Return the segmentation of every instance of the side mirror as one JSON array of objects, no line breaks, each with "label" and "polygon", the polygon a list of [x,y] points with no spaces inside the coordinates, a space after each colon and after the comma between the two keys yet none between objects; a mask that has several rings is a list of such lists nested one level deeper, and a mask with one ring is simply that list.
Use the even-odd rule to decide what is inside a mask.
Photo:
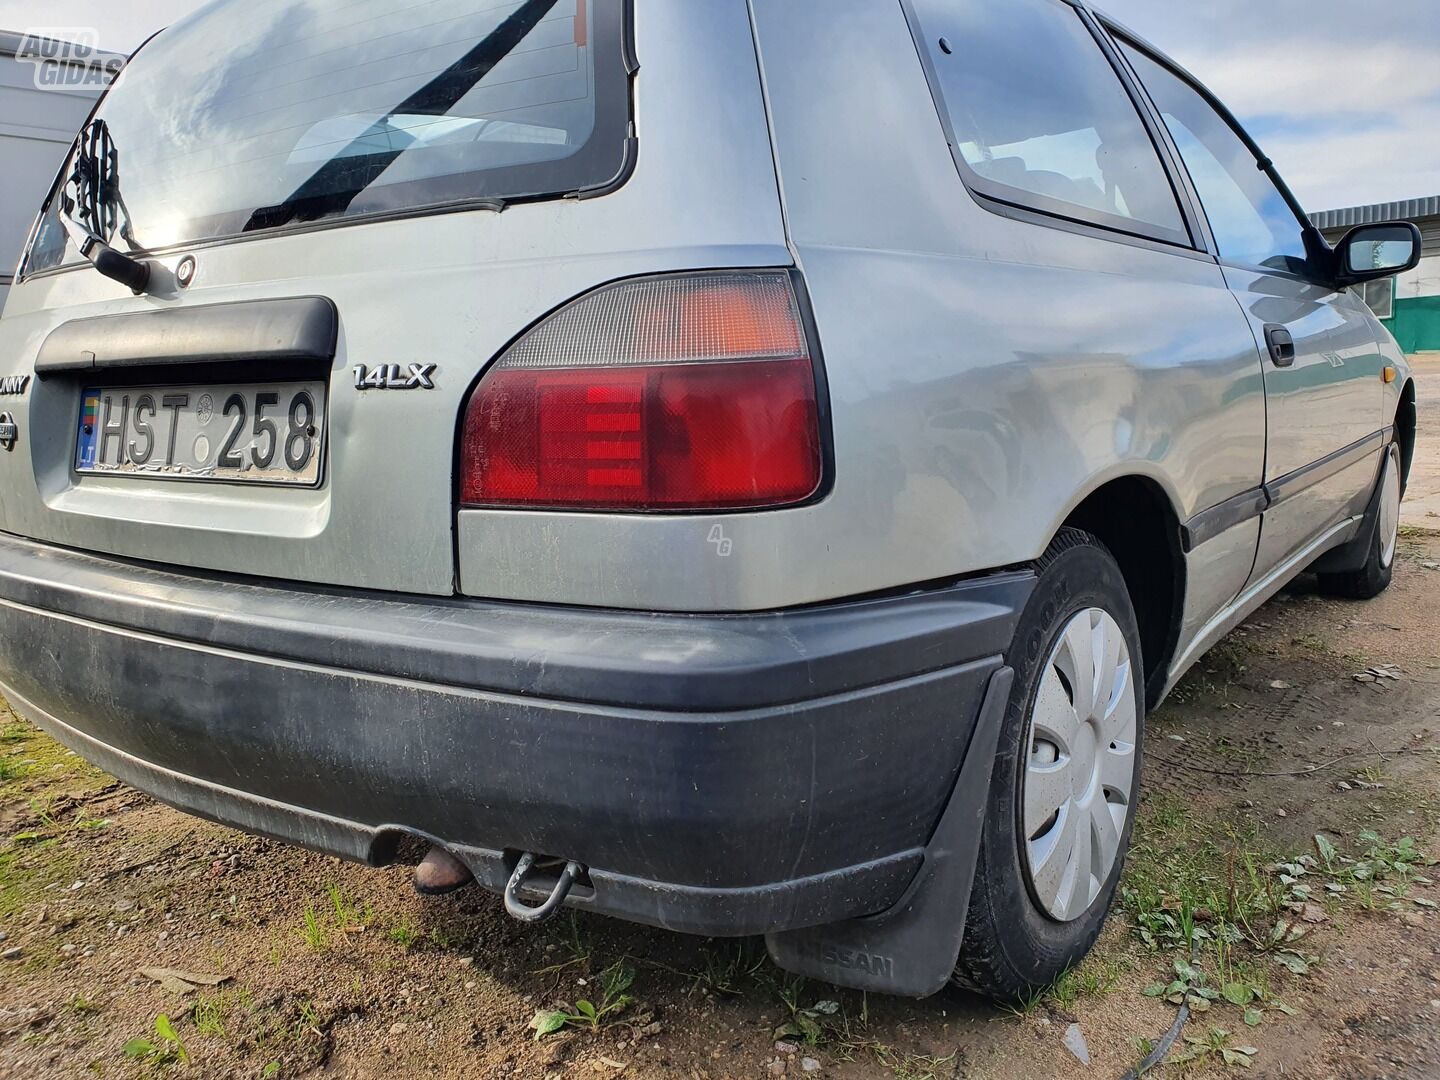
[{"label": "side mirror", "polygon": [[1422,240],[1420,230],[1413,223],[1400,222],[1359,226],[1350,231],[1336,247],[1338,284],[1350,285],[1392,276],[1414,268],[1421,258]]}]

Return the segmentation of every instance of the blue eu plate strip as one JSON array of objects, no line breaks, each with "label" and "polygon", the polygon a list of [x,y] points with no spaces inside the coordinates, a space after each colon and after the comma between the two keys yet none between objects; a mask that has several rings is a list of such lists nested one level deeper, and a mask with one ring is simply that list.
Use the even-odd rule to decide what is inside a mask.
[{"label": "blue eu plate strip", "polygon": [[96,390],[85,390],[82,396],[82,408],[79,427],[77,450],[77,468],[83,469],[95,467],[98,441],[100,402],[100,392]]}]

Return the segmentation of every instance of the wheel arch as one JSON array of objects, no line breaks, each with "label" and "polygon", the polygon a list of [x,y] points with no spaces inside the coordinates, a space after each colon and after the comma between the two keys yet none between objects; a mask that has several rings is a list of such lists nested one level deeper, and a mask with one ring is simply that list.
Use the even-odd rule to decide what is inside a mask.
[{"label": "wheel arch", "polygon": [[1407,379],[1401,391],[1394,420],[1397,441],[1400,447],[1402,496],[1407,486],[1415,451],[1418,416],[1417,411],[1415,385],[1413,379]]},{"label": "wheel arch", "polygon": [[1183,617],[1186,585],[1186,566],[1181,539],[1180,519],[1167,487],[1158,478],[1137,472],[1108,477],[1083,495],[1069,511],[1061,526],[1080,529],[1097,537],[1116,559],[1125,580],[1140,630],[1147,708],[1157,704],[1165,688],[1169,667],[1179,643]]}]

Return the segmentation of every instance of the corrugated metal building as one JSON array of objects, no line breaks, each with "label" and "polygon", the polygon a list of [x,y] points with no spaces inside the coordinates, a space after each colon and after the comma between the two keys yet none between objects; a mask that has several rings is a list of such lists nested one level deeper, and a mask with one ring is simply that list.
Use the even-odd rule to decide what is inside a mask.
[{"label": "corrugated metal building", "polygon": [[[3,304],[30,228],[67,151],[102,89],[124,60],[115,54],[90,52],[84,61],[73,59],[76,50],[68,43],[40,40],[0,30],[0,194],[0,308]],[[50,58],[41,64],[24,58],[27,46]]]},{"label": "corrugated metal building", "polygon": [[1440,195],[1394,203],[1384,203],[1329,211],[1312,215],[1312,220],[1332,243],[1339,240],[1349,229],[1358,225],[1401,220],[1413,222],[1420,228],[1424,242],[1421,263],[1416,269],[1398,277],[1365,286],[1365,299],[1387,325],[1407,353],[1440,352]]}]

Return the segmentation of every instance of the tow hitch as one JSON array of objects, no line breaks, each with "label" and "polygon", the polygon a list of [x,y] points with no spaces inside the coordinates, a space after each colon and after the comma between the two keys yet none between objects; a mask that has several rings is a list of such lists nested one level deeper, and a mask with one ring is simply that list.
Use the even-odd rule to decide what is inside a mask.
[{"label": "tow hitch", "polygon": [[545,865],[536,866],[540,859],[533,853],[527,852],[522,854],[506,885],[503,898],[506,911],[517,920],[529,923],[540,923],[552,917],[559,911],[576,880],[586,873],[585,867],[574,861],[566,862],[546,900],[538,906],[527,905],[520,898],[519,893],[533,873],[558,865],[559,859],[545,860]]}]

